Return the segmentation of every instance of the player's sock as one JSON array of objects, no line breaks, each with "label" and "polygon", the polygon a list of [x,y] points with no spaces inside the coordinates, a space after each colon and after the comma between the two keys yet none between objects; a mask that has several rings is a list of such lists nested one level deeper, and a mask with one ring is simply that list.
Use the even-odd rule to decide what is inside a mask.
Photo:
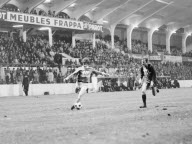
[{"label": "player's sock", "polygon": [[25,89],[25,95],[28,96],[28,93]]},{"label": "player's sock", "polygon": [[157,93],[159,93],[159,89],[158,88],[156,89]]},{"label": "player's sock", "polygon": [[156,87],[152,87],[151,90],[152,88],[152,92],[153,96],[156,96]]},{"label": "player's sock", "polygon": [[140,108],[146,108],[147,107],[146,102],[146,94],[143,94],[142,96],[143,106],[140,106]]},{"label": "player's sock", "polygon": [[75,109],[75,105],[72,105],[71,110],[74,110]]},{"label": "player's sock", "polygon": [[78,93],[80,93],[78,92],[82,89],[80,88],[79,87],[75,89],[75,92]]}]

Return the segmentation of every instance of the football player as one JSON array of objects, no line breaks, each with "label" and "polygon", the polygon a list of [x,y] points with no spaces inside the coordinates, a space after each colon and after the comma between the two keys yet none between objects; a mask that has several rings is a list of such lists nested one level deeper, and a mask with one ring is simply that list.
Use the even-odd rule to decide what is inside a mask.
[{"label": "football player", "polygon": [[78,95],[77,100],[76,100],[74,105],[72,105],[71,110],[76,109],[81,109],[78,106],[80,105],[81,97],[90,90],[96,89],[95,88],[91,82],[92,77],[95,73],[95,75],[101,74],[99,75],[109,75],[103,72],[98,71],[93,68],[88,66],[89,62],[88,60],[83,60],[82,63],[83,61],[83,66],[82,66],[78,68],[71,74],[64,79],[67,80],[74,75],[78,76],[77,77],[77,86],[79,90],[78,91]]},{"label": "football player", "polygon": [[140,70],[140,73],[141,77],[139,81],[139,82],[142,86],[141,85],[142,95],[143,106],[139,107],[141,108],[145,108],[147,107],[146,100],[146,90],[150,88],[152,89],[152,93],[155,97],[157,91],[158,93],[159,91],[156,87],[156,73],[154,67],[153,68],[152,64],[150,64],[147,58],[144,58],[142,61],[142,66]]}]

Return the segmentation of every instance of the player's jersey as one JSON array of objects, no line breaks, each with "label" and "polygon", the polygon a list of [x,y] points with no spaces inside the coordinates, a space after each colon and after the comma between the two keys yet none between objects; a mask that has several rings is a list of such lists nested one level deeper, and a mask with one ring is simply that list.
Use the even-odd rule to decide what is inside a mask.
[{"label": "player's jersey", "polygon": [[89,83],[91,82],[91,78],[94,73],[92,69],[93,68],[88,68],[90,67],[86,68],[82,69],[84,70],[80,70],[77,74],[77,80],[78,82]]},{"label": "player's jersey", "polygon": [[156,74],[154,69],[152,65],[150,64],[146,65],[148,66],[142,66],[141,68],[141,72],[140,70],[141,74],[141,78],[144,82],[151,83],[149,82],[154,81],[155,83],[156,79]]}]

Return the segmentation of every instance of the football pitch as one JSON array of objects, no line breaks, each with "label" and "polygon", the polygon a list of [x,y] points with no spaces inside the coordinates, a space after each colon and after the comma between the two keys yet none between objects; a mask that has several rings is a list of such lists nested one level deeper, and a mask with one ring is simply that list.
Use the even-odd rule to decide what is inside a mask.
[{"label": "football pitch", "polygon": [[160,93],[156,97],[152,96],[151,91],[147,91],[147,98],[148,108],[144,109],[138,107],[142,105],[141,92],[139,91],[96,93],[85,94],[82,99],[83,109],[71,111],[70,108],[76,98],[76,94],[64,95],[55,95],[19,97],[0,97],[0,144],[192,144],[192,88],[182,88],[180,89],[170,89],[160,90]]}]

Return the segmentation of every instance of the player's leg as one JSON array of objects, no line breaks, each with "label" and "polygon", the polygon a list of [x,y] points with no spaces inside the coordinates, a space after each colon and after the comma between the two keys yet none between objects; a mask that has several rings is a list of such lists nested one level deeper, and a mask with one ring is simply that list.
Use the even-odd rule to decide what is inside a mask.
[{"label": "player's leg", "polygon": [[76,89],[75,87],[75,93],[77,93],[78,94],[80,90],[81,89],[80,84],[79,82],[76,82],[76,87],[75,85]]},{"label": "player's leg", "polygon": [[82,86],[80,90],[76,101],[75,100],[75,104],[71,107],[71,110],[75,109],[75,105],[78,103],[80,103],[82,95],[83,96],[86,92],[87,94],[87,88],[89,87],[85,86]]},{"label": "player's leg", "polygon": [[159,93],[158,85],[159,81],[156,79],[155,85],[156,89],[156,92]]},{"label": "player's leg", "polygon": [[148,84],[149,83],[144,82],[142,85],[141,89],[142,91],[142,96],[143,106],[140,106],[140,108],[146,108],[147,107],[146,100],[146,92]]},{"label": "player's leg", "polygon": [[154,96],[156,96],[156,89],[155,85],[152,85],[151,87],[153,97]]},{"label": "player's leg", "polygon": [[91,93],[95,93],[99,91],[99,89],[100,85],[97,83],[90,83],[88,87],[88,92]]},{"label": "player's leg", "polygon": [[29,85],[27,85],[26,88],[26,96],[28,96]]},{"label": "player's leg", "polygon": [[156,93],[159,93],[159,89],[157,87],[157,81],[155,81],[153,86],[151,87],[153,96],[156,96]]},{"label": "player's leg", "polygon": [[28,86],[26,85],[24,85],[24,92],[27,97],[28,95]]}]

